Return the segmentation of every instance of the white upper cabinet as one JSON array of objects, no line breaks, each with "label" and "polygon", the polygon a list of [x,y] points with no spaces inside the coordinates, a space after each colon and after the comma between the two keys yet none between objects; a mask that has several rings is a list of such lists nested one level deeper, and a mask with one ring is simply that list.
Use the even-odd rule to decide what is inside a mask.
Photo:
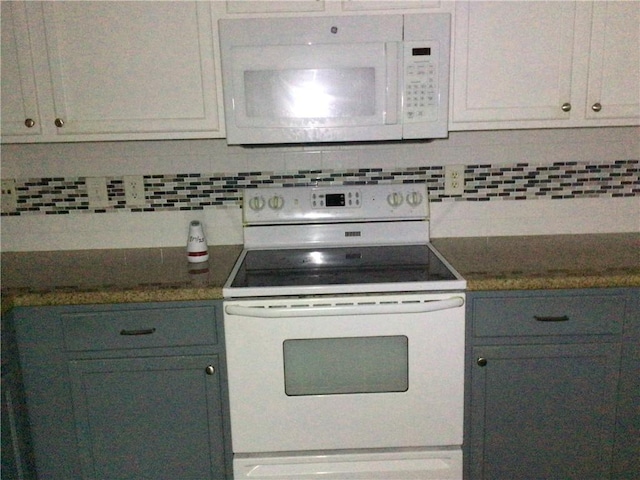
[{"label": "white upper cabinet", "polygon": [[640,52],[638,33],[640,2],[507,2],[456,2],[450,130],[570,127],[605,125],[640,125],[638,98],[640,87],[638,56]]},{"label": "white upper cabinet", "polygon": [[[407,12],[416,11],[427,11],[443,7],[443,2],[439,0],[226,0],[225,5],[224,15],[230,14],[232,18],[235,14],[264,14],[268,16],[295,13],[316,12],[333,15],[365,13],[393,13],[397,14],[399,9]],[[211,0],[215,2],[220,0]]]},{"label": "white upper cabinet", "polygon": [[595,123],[606,125],[638,124],[640,115],[640,1],[612,1],[610,2],[594,2],[593,7],[586,106],[586,118]]},{"label": "white upper cabinet", "polygon": [[[12,36],[32,38],[31,50],[38,103],[41,107],[42,131],[38,137],[13,137],[14,131],[6,131],[3,112],[3,141],[63,141],[224,137],[214,57],[215,27],[208,2],[80,2],[26,2],[28,29]],[[27,103],[34,97],[22,90],[22,102]],[[10,70],[8,78],[13,85],[17,82],[15,73]],[[5,80],[4,45],[3,47],[3,86]],[[12,107],[11,116],[17,118],[17,108]],[[14,103],[21,103],[16,90]]]},{"label": "white upper cabinet", "polygon": [[453,118],[454,122],[501,122],[523,120],[548,120],[567,119],[570,113],[562,110],[562,105],[571,101],[571,69],[575,14],[574,2],[473,2],[456,4],[454,71]]},{"label": "white upper cabinet", "polygon": [[441,2],[438,0],[342,0],[342,7],[344,11],[372,11],[377,10],[392,11],[398,9],[421,9],[436,8],[440,7]]},{"label": "white upper cabinet", "polygon": [[271,13],[294,12],[305,12],[324,11],[324,0],[271,0],[267,1],[263,0],[228,0],[226,3],[226,11],[231,14],[252,13]]},{"label": "white upper cabinet", "polygon": [[1,17],[1,115],[2,135],[29,136],[36,136],[42,134],[41,123],[41,117],[37,98],[30,39],[28,32],[25,3],[0,1]]}]

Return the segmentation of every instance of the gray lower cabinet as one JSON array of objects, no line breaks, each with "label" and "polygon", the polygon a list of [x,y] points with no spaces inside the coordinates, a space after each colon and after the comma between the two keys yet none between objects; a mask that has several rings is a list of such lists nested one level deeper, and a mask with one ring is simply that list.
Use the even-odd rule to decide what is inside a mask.
[{"label": "gray lower cabinet", "polygon": [[[623,328],[629,305],[637,291],[621,289],[518,292],[476,292],[468,294],[467,363],[467,389],[465,427],[465,479],[470,480],[554,479],[601,480],[611,478],[612,462],[620,454],[614,453]],[[614,478],[639,478],[637,469],[627,476],[621,475]]]},{"label": "gray lower cabinet", "polygon": [[611,480],[638,480],[640,476],[640,290],[636,290],[627,303],[627,311],[622,350],[622,354],[618,392],[616,432]]},{"label": "gray lower cabinet", "polygon": [[82,360],[71,361],[69,368],[83,479],[199,479],[222,478],[211,473],[223,471],[224,463],[222,411],[217,357],[203,355],[137,358]]},{"label": "gray lower cabinet", "polygon": [[16,309],[16,325],[37,469],[39,478],[66,480],[219,480],[231,477],[230,431],[226,398],[226,370],[224,359],[222,320],[215,317],[221,302],[177,302],[173,303],[50,307]]},{"label": "gray lower cabinet", "polygon": [[4,480],[35,480],[35,469],[33,461],[27,414],[23,390],[21,373],[19,367],[12,313],[7,314],[2,316],[1,340],[2,344],[2,363],[0,392],[1,444],[1,460],[0,477]]}]

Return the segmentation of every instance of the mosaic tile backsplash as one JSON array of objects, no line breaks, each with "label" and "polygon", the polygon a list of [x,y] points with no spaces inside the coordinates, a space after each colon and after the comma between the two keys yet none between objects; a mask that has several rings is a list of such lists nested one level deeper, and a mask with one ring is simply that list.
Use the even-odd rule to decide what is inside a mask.
[{"label": "mosaic tile backsplash", "polygon": [[29,178],[16,180],[17,209],[1,213],[3,216],[82,213],[104,213],[121,211],[144,212],[179,210],[192,210],[241,205],[242,189],[263,186],[279,186],[290,187],[314,185],[344,185],[386,183],[426,183],[432,202],[455,201],[478,201],[629,197],[640,196],[640,160],[635,159],[601,163],[561,162],[543,165],[530,163],[465,165],[465,186],[463,195],[451,196],[444,194],[444,166],[422,166],[399,169],[371,168],[342,170],[314,169],[289,172],[254,171],[229,174],[169,174],[144,176],[145,205],[141,207],[126,206],[122,177],[107,177],[109,206],[104,208],[91,208],[84,177],[68,178]]}]

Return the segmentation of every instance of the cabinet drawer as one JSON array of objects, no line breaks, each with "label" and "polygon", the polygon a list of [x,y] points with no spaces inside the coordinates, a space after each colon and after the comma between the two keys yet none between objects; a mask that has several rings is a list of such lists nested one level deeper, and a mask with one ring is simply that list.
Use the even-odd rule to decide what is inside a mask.
[{"label": "cabinet drawer", "polygon": [[217,344],[217,338],[214,306],[196,306],[192,307],[140,309],[66,313],[62,315],[65,349],[71,351],[125,349],[203,345]]},{"label": "cabinet drawer", "polygon": [[537,296],[495,296],[484,298],[476,298],[473,303],[473,335],[477,337],[530,336],[621,334],[625,310],[625,296],[597,295],[539,295]]}]

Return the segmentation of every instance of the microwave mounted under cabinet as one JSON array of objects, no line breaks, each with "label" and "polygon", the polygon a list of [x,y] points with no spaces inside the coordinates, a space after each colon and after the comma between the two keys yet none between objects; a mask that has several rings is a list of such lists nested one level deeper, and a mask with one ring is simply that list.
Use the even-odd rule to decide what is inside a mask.
[{"label": "microwave mounted under cabinet", "polygon": [[338,142],[441,138],[448,137],[448,110],[450,23],[450,14],[414,14],[408,15],[281,18],[220,19],[220,39],[227,140],[229,144],[248,144]]}]

